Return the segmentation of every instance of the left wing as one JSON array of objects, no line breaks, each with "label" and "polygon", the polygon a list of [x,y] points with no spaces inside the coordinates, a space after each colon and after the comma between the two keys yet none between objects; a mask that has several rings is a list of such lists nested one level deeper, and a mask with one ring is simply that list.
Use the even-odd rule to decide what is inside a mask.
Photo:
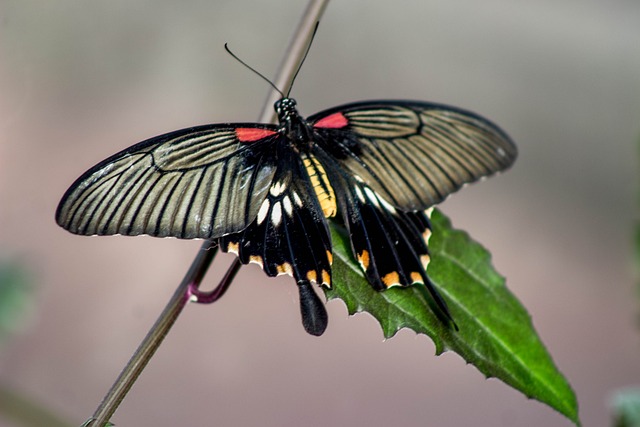
[{"label": "left wing", "polygon": [[244,229],[255,218],[271,184],[275,171],[275,159],[270,148],[280,137],[274,125],[244,124],[204,125],[176,131],[141,142],[103,161],[86,172],[67,190],[57,209],[56,220],[59,225],[73,233],[84,235],[137,235],[144,234],[160,237],[197,238],[210,239]]}]

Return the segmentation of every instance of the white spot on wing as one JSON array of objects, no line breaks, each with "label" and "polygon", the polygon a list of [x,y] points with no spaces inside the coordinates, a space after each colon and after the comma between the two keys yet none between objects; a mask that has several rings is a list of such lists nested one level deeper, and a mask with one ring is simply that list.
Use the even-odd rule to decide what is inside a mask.
[{"label": "white spot on wing", "polygon": [[368,187],[364,187],[364,190],[366,194],[369,199],[376,207],[380,207],[380,205],[377,197],[375,193]]},{"label": "white spot on wing", "polygon": [[270,189],[270,194],[276,197],[282,194],[286,188],[286,184],[283,182],[279,182],[274,184],[273,184]]},{"label": "white spot on wing", "polygon": [[270,205],[269,199],[265,199],[262,204],[259,210],[257,217],[257,224],[261,224],[263,222],[267,215],[269,211]]},{"label": "white spot on wing", "polygon": [[277,226],[281,223],[282,217],[282,211],[281,204],[280,202],[276,202],[273,206],[273,208],[271,214],[271,220],[274,225]]},{"label": "white spot on wing", "polygon": [[397,213],[395,207],[388,202],[383,198],[376,193],[377,198],[382,206],[388,211],[393,214]]},{"label": "white spot on wing", "polygon": [[282,206],[283,204],[284,209],[288,216],[291,216],[293,211],[293,207],[290,198],[287,196],[285,196],[282,201]]},{"label": "white spot on wing", "polygon": [[299,196],[296,192],[293,192],[294,203],[299,207],[302,207],[303,205],[302,201]]}]

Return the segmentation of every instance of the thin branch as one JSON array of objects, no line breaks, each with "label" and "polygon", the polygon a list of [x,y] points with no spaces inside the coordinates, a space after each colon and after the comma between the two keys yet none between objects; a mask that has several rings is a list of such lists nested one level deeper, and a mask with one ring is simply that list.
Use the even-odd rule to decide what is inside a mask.
[{"label": "thin branch", "polygon": [[[238,270],[240,263],[236,258],[219,285],[212,292],[200,292],[199,287],[218,249],[215,242],[208,241],[203,244],[186,275],[161,314],[123,370],[91,418],[83,426],[104,427],[117,409],[173,325],[183,309],[190,300],[205,303],[212,303],[223,295]],[[289,89],[293,77],[304,54],[315,27],[326,7],[328,0],[310,0],[299,24],[292,38],[279,69],[275,81],[276,86]],[[281,94],[272,89],[263,108],[259,121],[264,122],[274,122],[276,117],[272,106]]]},{"label": "thin branch", "polygon": [[160,315],[141,343],[100,404],[89,421],[82,425],[88,427],[106,426],[111,417],[146,366],[179,316],[182,310],[189,301],[191,296],[191,289],[199,286],[218,249],[214,242],[207,241],[201,248],[187,273]]},{"label": "thin branch", "polygon": [[[310,0],[286,51],[275,78],[274,82],[275,86],[280,88],[285,94],[289,93],[292,81],[301,61],[302,61],[307,47],[313,36],[316,25],[323,13],[329,1],[330,0]],[[264,104],[259,121],[267,123],[275,122],[277,117],[273,107],[274,103],[279,99],[279,94],[275,91],[271,91]]]}]

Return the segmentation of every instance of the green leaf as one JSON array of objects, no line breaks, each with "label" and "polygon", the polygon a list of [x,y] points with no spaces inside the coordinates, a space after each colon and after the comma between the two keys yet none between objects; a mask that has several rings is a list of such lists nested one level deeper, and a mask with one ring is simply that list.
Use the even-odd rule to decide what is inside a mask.
[{"label": "green leaf", "polygon": [[640,427],[640,388],[631,388],[624,390],[618,391],[611,400],[611,405],[613,408],[615,424],[614,422],[615,427]]},{"label": "green leaf", "polygon": [[488,251],[474,241],[464,232],[452,229],[449,220],[435,209],[432,216],[433,234],[429,242],[431,258],[429,276],[447,302],[453,318],[459,327],[459,332],[441,322],[430,308],[433,303],[425,286],[417,285],[406,288],[395,287],[382,292],[375,291],[367,282],[352,255],[347,233],[336,226],[332,227],[334,253],[333,272],[333,289],[324,291],[328,299],[340,298],[344,301],[350,314],[366,311],[379,321],[385,337],[390,337],[403,327],[430,336],[435,345],[437,354],[450,350],[457,353],[488,377],[496,377],[528,396],[547,404],[579,425],[577,402],[572,389],[557,368],[536,333],[526,310],[505,286],[505,280],[493,269]]}]

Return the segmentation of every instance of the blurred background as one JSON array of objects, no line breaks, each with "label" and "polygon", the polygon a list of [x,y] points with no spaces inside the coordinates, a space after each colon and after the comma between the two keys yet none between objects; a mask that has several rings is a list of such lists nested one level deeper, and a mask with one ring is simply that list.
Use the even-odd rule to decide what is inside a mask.
[{"label": "blurred background", "polygon": [[[512,171],[463,190],[440,206],[458,228],[464,229],[491,251],[496,269],[507,277],[507,285],[528,309],[539,334],[577,394],[584,426],[610,426],[609,398],[620,388],[640,384],[639,305],[633,277],[632,248],[636,203],[637,146],[640,133],[640,4],[634,0],[578,0],[522,2],[499,0],[334,1],[329,4],[312,49],[292,91],[304,116],[341,103],[376,98],[409,98],[447,103],[476,111],[501,125],[517,142],[521,155]],[[256,119],[269,87],[223,52],[224,41],[247,62],[267,75],[273,75],[305,5],[297,1],[55,1],[3,0],[0,9],[0,261],[23,267],[35,290],[29,311],[0,349],[0,382],[78,425],[91,414],[176,287],[200,247],[200,242],[144,237],[75,237],[54,223],[54,212],[61,195],[82,172],[106,157],[140,140],[189,125]],[[321,339],[307,335],[301,326],[296,287],[290,278],[269,279],[254,265],[243,268],[226,296],[213,306],[189,306],[112,421],[121,426],[219,425],[223,426],[350,425],[385,426],[571,426],[561,415],[496,380],[488,380],[452,352],[436,358],[431,340],[405,330],[385,343],[378,323],[366,313],[349,318],[343,302],[329,302],[330,325]],[[231,258],[219,257],[216,272],[225,268]],[[216,276],[213,270],[205,282],[213,284]],[[1,426],[13,425],[0,415]]]}]

